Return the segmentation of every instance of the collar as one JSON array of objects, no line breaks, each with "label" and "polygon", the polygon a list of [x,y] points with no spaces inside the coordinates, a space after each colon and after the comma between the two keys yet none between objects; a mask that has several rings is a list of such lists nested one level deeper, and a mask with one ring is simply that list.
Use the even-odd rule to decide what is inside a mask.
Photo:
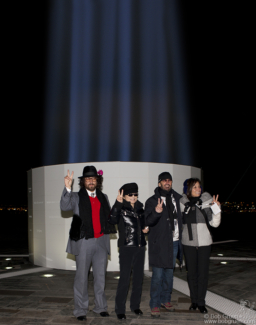
[{"label": "collar", "polygon": [[[96,197],[96,189],[92,192],[86,189],[87,192],[89,197]],[[92,194],[93,194],[93,195],[92,196]]]},{"label": "collar", "polygon": [[138,199],[135,203],[134,208],[132,208],[131,204],[129,203],[131,202],[129,202],[124,199],[123,200],[123,206],[127,209],[131,209],[129,210],[134,209],[135,211],[139,211],[142,207],[143,209],[143,205]]}]

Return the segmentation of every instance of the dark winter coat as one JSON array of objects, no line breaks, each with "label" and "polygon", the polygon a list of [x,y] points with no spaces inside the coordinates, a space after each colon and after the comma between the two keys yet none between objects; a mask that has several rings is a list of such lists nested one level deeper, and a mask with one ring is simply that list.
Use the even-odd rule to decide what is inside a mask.
[{"label": "dark winter coat", "polygon": [[[145,208],[145,220],[146,226],[150,227],[148,238],[149,248],[149,265],[160,268],[174,268],[173,261],[173,231],[167,209],[164,203],[163,206],[163,210],[161,213],[157,213],[155,209],[158,203],[158,199],[162,199],[159,193],[159,188],[155,188],[155,194],[146,201]],[[179,247],[178,258],[181,263],[182,261],[182,247],[181,243],[182,227],[182,218],[180,209],[179,200],[182,196],[173,190],[172,190],[175,201],[176,201],[179,231]]]},{"label": "dark winter coat", "polygon": [[[70,240],[77,241],[83,238],[88,239],[94,237],[94,234],[92,220],[92,213],[90,201],[89,197],[86,190],[83,191],[84,195],[83,199],[87,201],[84,207],[82,206],[84,213],[84,218],[81,217],[81,211],[80,198],[81,200],[80,192],[69,192],[64,188],[61,199],[60,203],[60,207],[62,211],[66,211],[73,210],[73,219],[71,224],[70,233]],[[115,228],[108,223],[108,219],[110,208],[107,196],[103,193],[100,190],[96,189],[96,194],[101,204],[100,215],[101,233],[104,234],[116,233]]]},{"label": "dark winter coat", "polygon": [[145,227],[144,213],[143,204],[139,201],[135,202],[134,210],[130,203],[124,200],[123,203],[116,201],[110,213],[109,223],[114,224],[118,224],[119,236],[118,243],[118,247],[125,246],[131,246],[142,247],[146,245],[145,237],[142,231]]}]

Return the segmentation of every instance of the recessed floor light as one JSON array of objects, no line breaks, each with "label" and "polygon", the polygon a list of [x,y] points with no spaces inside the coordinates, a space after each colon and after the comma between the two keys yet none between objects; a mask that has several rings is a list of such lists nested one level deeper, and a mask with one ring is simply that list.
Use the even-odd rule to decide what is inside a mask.
[{"label": "recessed floor light", "polygon": [[216,254],[219,256],[223,256],[223,254]]},{"label": "recessed floor light", "polygon": [[14,267],[5,267],[5,269],[12,269]]},{"label": "recessed floor light", "polygon": [[114,279],[119,279],[120,277],[121,276],[118,276],[114,277]]},{"label": "recessed floor light", "polygon": [[48,278],[53,277],[56,275],[52,274],[45,274],[41,275],[41,277],[45,277]]},{"label": "recessed floor light", "polygon": [[229,262],[221,262],[221,264],[227,264]]}]

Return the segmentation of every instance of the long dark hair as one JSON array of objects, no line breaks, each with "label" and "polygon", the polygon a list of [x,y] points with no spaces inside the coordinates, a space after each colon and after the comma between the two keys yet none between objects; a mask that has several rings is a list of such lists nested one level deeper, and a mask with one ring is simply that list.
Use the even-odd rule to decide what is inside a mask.
[{"label": "long dark hair", "polygon": [[[97,183],[96,188],[100,190],[101,191],[102,191],[103,185],[103,179],[102,175],[98,175],[97,177],[96,175]],[[84,178],[80,178],[79,184],[80,188],[85,188],[85,180],[84,182],[85,176]]]},{"label": "long dark hair", "polygon": [[187,187],[187,197],[191,197],[193,186],[198,182],[201,186],[201,181],[197,178],[191,178],[187,180],[187,185],[186,183]]}]

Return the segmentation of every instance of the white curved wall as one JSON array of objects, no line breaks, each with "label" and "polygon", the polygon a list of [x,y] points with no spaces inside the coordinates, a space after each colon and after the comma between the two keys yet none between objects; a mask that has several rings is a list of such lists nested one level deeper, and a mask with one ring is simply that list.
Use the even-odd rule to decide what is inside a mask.
[{"label": "white curved wall", "polygon": [[[82,175],[83,167],[87,165],[94,165],[98,171],[100,169],[104,171],[103,192],[107,194],[111,205],[114,205],[118,190],[124,183],[135,182],[139,185],[139,200],[144,204],[147,199],[152,195],[157,184],[158,175],[164,171],[169,171],[173,177],[173,187],[177,192],[182,193],[184,179],[195,177],[201,178],[201,169],[189,166],[158,163],[126,162],[90,162],[39,167],[28,171],[28,209],[29,217],[28,221],[29,239],[29,250],[30,260],[36,265],[52,268],[71,270],[75,270],[75,263],[74,256],[70,255],[65,252],[69,234],[69,230],[72,219],[72,212],[62,212],[59,205],[61,194],[64,187],[64,178],[67,173],[67,170],[74,171],[74,180],[73,191],[79,191],[78,181],[78,177]],[[108,263],[108,271],[119,271],[117,243],[117,235],[112,235],[111,242],[111,256]],[[148,257],[146,253],[145,269],[148,270]]]}]

